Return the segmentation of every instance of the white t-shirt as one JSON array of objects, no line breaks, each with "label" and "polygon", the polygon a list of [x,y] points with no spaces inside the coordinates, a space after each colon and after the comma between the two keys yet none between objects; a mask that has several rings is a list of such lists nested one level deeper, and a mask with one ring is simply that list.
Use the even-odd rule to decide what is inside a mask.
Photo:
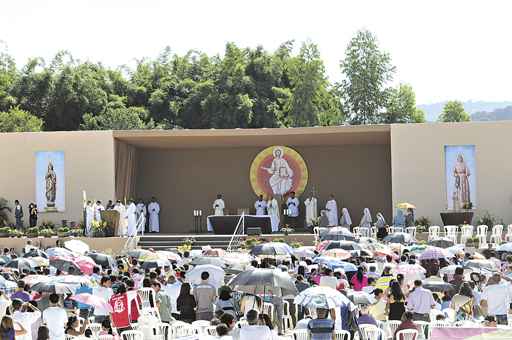
[{"label": "white t-shirt", "polygon": [[242,327],[240,330],[240,335],[239,339],[242,340],[252,340],[256,339],[261,340],[272,340],[273,338],[272,332],[270,330],[267,326],[254,325],[250,325],[248,326]]},{"label": "white t-shirt", "polygon": [[[113,294],[113,290],[110,288],[99,286],[101,287],[93,288],[93,295],[97,296],[101,298],[108,304],[110,299]],[[104,308],[100,307],[96,307],[94,310],[94,315],[97,316],[107,316],[109,315],[109,311]]]},{"label": "white t-shirt", "polygon": [[65,326],[68,319],[66,311],[61,307],[48,307],[43,313],[43,320],[49,330],[50,339],[55,340],[65,340]]},{"label": "white t-shirt", "polygon": [[181,282],[177,281],[173,284],[167,284],[164,289],[166,293],[169,297],[171,302],[171,313],[177,313],[177,302],[176,302],[180,292],[181,288]]},{"label": "white t-shirt", "polygon": [[13,313],[13,320],[19,322],[27,332],[25,335],[20,336],[16,336],[16,340],[32,340],[32,327],[34,323],[38,321],[41,316],[41,312],[37,311],[31,312],[23,312],[17,311]]},{"label": "white t-shirt", "polygon": [[319,284],[320,286],[324,286],[336,289],[337,287],[338,282],[336,277],[332,276],[321,276]]},{"label": "white t-shirt", "polygon": [[481,300],[486,300],[488,308],[488,315],[494,316],[499,315],[507,315],[509,307],[512,301],[512,286],[509,284],[494,284],[485,287],[481,295]]},{"label": "white t-shirt", "polygon": [[4,294],[1,298],[0,296],[0,320],[6,315],[6,311],[7,309],[11,304],[11,302],[5,298]]}]

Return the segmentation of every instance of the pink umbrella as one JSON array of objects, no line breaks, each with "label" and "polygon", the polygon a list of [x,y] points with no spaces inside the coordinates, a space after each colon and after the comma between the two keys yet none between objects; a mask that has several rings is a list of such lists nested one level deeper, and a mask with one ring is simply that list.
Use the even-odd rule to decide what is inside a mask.
[{"label": "pink umbrella", "polygon": [[453,254],[445,249],[437,247],[434,247],[430,246],[421,253],[419,257],[419,260],[427,260],[445,258],[449,258],[453,257]]},{"label": "pink umbrella", "polygon": [[93,273],[93,269],[96,265],[96,263],[90,257],[84,256],[79,256],[74,258],[73,262],[78,266],[83,273],[87,275],[91,275]]},{"label": "pink umbrella", "polygon": [[92,306],[96,308],[101,308],[109,311],[112,312],[112,308],[109,303],[108,303],[102,298],[98,296],[93,295],[89,293],[80,293],[69,298],[80,303]]},{"label": "pink umbrella", "polygon": [[352,257],[351,253],[349,251],[342,249],[330,249],[322,253],[323,256],[328,256],[340,259],[348,259]]}]

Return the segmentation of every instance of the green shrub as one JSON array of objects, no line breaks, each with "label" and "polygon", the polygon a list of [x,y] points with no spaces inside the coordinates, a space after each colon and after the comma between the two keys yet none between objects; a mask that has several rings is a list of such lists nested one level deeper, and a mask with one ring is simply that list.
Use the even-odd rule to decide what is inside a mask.
[{"label": "green shrub", "polygon": [[485,211],[481,216],[477,216],[476,221],[476,225],[486,225],[490,228],[491,228],[495,225],[500,224],[504,224],[503,220],[499,220],[497,217],[492,215],[489,211]]},{"label": "green shrub", "polygon": [[303,246],[303,243],[298,241],[290,243],[290,246],[293,248],[298,248]]}]

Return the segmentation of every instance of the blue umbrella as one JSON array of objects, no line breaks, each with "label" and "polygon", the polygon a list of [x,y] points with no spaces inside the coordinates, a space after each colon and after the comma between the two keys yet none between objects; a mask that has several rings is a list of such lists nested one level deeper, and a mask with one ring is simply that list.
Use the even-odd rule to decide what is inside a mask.
[{"label": "blue umbrella", "polygon": [[341,268],[346,272],[353,272],[357,271],[357,267],[352,263],[344,261],[342,261],[338,259],[326,256],[319,256],[313,259],[313,263],[320,264],[328,267],[332,269]]}]

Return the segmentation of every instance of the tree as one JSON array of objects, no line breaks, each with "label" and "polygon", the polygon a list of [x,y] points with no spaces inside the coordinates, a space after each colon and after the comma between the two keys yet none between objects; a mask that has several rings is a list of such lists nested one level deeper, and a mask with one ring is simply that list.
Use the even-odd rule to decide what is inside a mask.
[{"label": "tree", "polygon": [[416,108],[416,100],[414,90],[410,85],[404,84],[400,84],[398,88],[389,89],[388,102],[386,106],[386,112],[382,114],[382,123],[390,124],[395,123],[416,123],[425,121],[424,113],[423,113]]},{"label": "tree", "polygon": [[440,115],[438,119],[441,122],[463,122],[470,121],[470,117],[468,113],[464,109],[462,102],[458,101],[449,101],[444,105],[443,111]]},{"label": "tree", "polygon": [[116,108],[108,108],[105,113],[95,116],[93,114],[89,113],[84,114],[83,118],[83,122],[80,127],[85,130],[119,130],[142,129],[154,128],[155,126],[152,120],[147,123],[144,122],[144,118],[147,118],[147,112],[144,108],[136,107],[120,107]]},{"label": "tree", "polygon": [[22,110],[16,107],[6,112],[0,112],[0,132],[36,132],[42,130],[43,123],[42,119],[35,116],[26,111]]},{"label": "tree", "polygon": [[381,120],[380,115],[387,103],[387,99],[389,91],[386,86],[388,82],[392,80],[395,68],[391,63],[390,55],[379,48],[376,37],[369,30],[363,30],[357,32],[348,45],[345,53],[345,57],[340,64],[344,78],[341,83],[341,88],[344,100],[344,106],[347,110],[348,118],[352,124],[364,124],[379,123]]},{"label": "tree", "polygon": [[6,111],[16,104],[17,100],[15,96],[12,95],[12,90],[14,86],[16,80],[18,76],[18,72],[15,65],[14,59],[9,55],[5,52],[0,51],[0,111]]}]

